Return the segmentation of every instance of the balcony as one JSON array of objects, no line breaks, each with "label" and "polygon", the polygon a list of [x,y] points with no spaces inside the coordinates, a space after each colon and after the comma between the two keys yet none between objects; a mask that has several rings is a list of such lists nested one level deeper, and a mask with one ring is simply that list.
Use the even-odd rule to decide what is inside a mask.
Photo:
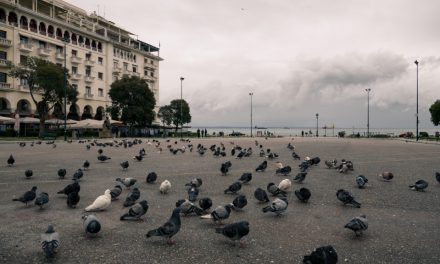
[{"label": "balcony", "polygon": [[32,52],[33,48],[33,45],[28,43],[20,43],[20,46],[19,47],[20,51],[27,52]]},{"label": "balcony", "polygon": [[121,73],[122,69],[119,67],[113,67],[113,73],[119,73],[117,74]]},{"label": "balcony", "polygon": [[12,45],[12,41],[5,38],[0,37],[0,47],[11,47]]},{"label": "balcony", "polygon": [[140,73],[138,72],[132,72],[132,75],[135,76],[140,77]]},{"label": "balcony", "polygon": [[0,82],[0,90],[7,91],[13,90],[13,88],[12,88],[10,83],[8,83]]},{"label": "balcony", "polygon": [[85,65],[89,66],[93,66],[95,63],[95,61],[90,59],[86,59],[85,61]]},{"label": "balcony", "polygon": [[153,77],[148,75],[144,75],[143,78],[144,79],[148,82],[155,82],[157,79],[157,77]]},{"label": "balcony", "polygon": [[4,59],[0,59],[0,67],[9,67],[11,63],[11,61]]},{"label": "balcony", "polygon": [[50,56],[50,49],[44,48],[39,48],[39,55],[42,56],[46,57]]},{"label": "balcony", "polygon": [[64,61],[64,53],[63,52],[59,52],[57,51],[55,56],[57,60]]},{"label": "balcony", "polygon": [[30,92],[29,91],[29,87],[26,83],[26,85],[22,84],[19,85],[20,91]]},{"label": "balcony", "polygon": [[77,64],[81,63],[82,60],[83,59],[76,56],[72,56],[71,59],[71,63],[73,64]]},{"label": "balcony", "polygon": [[90,76],[86,75],[85,77],[85,81],[86,83],[90,83],[94,82],[95,77]]},{"label": "balcony", "polygon": [[84,96],[84,98],[89,99],[93,98],[95,96],[93,94],[89,93],[85,93]]},{"label": "balcony", "polygon": [[77,80],[75,81],[80,80],[82,75],[77,73],[74,73],[70,75],[70,79],[73,80]]}]

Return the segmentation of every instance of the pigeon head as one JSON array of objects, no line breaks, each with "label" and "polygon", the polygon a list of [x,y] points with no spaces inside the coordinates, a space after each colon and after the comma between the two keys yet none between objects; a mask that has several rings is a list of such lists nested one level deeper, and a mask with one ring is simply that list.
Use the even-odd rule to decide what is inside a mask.
[{"label": "pigeon head", "polygon": [[55,231],[52,224],[49,224],[45,233],[51,234],[49,233],[54,233]]},{"label": "pigeon head", "polygon": [[37,188],[36,186],[33,186],[31,190],[34,192],[38,189]]},{"label": "pigeon head", "polygon": [[228,213],[230,213],[233,207],[233,205],[232,204],[228,204],[224,206]]},{"label": "pigeon head", "polygon": [[108,188],[105,192],[105,195],[110,195],[111,192]]},{"label": "pigeon head", "polygon": [[144,209],[148,208],[148,202],[145,200],[140,201],[139,203],[142,207]]}]

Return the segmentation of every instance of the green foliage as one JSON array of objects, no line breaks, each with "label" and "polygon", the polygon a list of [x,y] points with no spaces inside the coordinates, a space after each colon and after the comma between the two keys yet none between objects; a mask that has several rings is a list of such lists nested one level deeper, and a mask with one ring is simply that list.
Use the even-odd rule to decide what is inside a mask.
[{"label": "green foliage", "polygon": [[183,126],[183,124],[188,123],[192,122],[191,121],[190,109],[188,103],[184,100],[176,99],[171,101],[170,105],[169,105],[172,110],[173,114],[172,122],[176,127],[176,131],[179,125]]},{"label": "green foliage", "polygon": [[124,76],[123,78],[112,83],[109,95],[112,100],[112,104],[108,110],[111,114],[113,118],[120,116],[122,121],[132,126],[137,125],[143,126],[151,124],[155,116],[154,109],[156,102],[153,92],[150,90],[146,81],[136,76]]},{"label": "green foliage", "polygon": [[431,106],[429,109],[429,110],[431,114],[431,120],[435,126],[438,126],[440,122],[440,100],[436,100]]},{"label": "green foliage", "polygon": [[161,107],[160,107],[158,112],[158,116],[163,124],[164,125],[168,126],[171,125],[173,118],[174,113],[170,105],[166,105]]},{"label": "green foliage", "polygon": [[424,138],[428,138],[429,136],[430,135],[426,132],[419,132],[419,137]]}]

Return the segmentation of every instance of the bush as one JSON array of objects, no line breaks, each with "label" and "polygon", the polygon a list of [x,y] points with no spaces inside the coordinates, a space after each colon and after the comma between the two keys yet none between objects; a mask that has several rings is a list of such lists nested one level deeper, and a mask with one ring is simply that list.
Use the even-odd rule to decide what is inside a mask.
[{"label": "bush", "polygon": [[338,131],[338,136],[343,138],[344,136],[345,138],[345,133],[346,135],[345,131],[340,131],[339,133]]},{"label": "bush", "polygon": [[428,138],[429,136],[430,135],[426,132],[419,132],[419,137],[424,138]]}]

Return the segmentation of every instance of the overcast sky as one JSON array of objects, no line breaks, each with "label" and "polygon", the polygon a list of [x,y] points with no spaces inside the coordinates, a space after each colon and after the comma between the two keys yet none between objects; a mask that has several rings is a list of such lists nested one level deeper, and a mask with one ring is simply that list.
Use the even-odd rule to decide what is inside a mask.
[{"label": "overcast sky", "polygon": [[371,88],[370,99],[370,128],[394,127],[398,128],[415,127],[416,99],[416,69],[415,60],[419,59],[419,99],[420,127],[431,127],[429,107],[440,95],[440,35],[438,30],[440,23],[440,0],[389,0],[363,1],[341,0],[328,1],[322,0],[140,0],[109,1],[67,0],[89,12],[96,11],[109,20],[138,35],[140,39],[154,45],[161,44],[160,56],[165,60],[160,63],[160,105],[168,104],[172,99],[180,98],[180,76],[184,76],[183,97],[190,103],[193,126],[248,126],[250,121],[250,99],[249,92],[253,91],[253,121],[257,126],[314,126],[316,121],[315,114],[319,113],[320,124],[334,124],[338,127],[366,127],[367,105],[367,88]]}]

